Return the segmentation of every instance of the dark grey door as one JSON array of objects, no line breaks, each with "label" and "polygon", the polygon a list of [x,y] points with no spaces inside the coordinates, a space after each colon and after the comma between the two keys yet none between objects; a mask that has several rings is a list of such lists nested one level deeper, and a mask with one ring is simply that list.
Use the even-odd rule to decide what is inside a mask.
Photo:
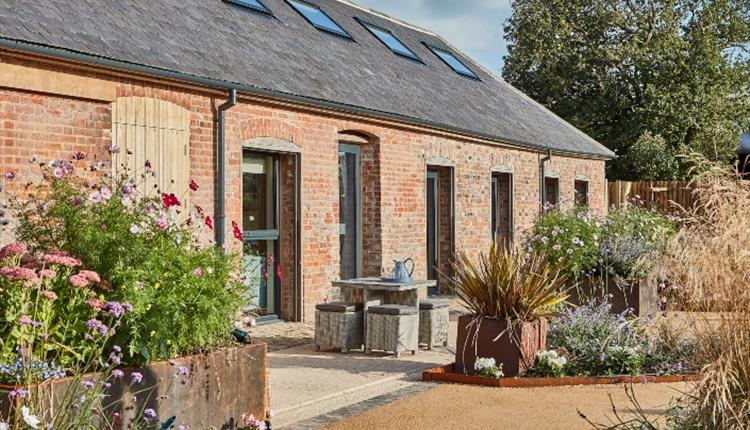
[{"label": "dark grey door", "polygon": [[438,194],[438,174],[434,171],[427,171],[427,187],[426,191],[427,199],[426,206],[427,210],[426,212],[427,218],[426,222],[427,228],[427,263],[428,279],[433,280],[438,278],[437,268],[438,262]]},{"label": "dark grey door", "polygon": [[340,278],[343,280],[356,278],[360,276],[361,236],[361,189],[360,166],[360,152],[358,146],[349,144],[339,144],[339,188],[340,210],[339,214],[340,260]]},{"label": "dark grey door", "polygon": [[242,203],[243,261],[245,280],[246,307],[258,313],[265,318],[277,318],[280,309],[279,242],[279,226],[278,199],[279,195],[278,160],[276,156],[256,152],[246,151],[243,153],[242,172]]}]

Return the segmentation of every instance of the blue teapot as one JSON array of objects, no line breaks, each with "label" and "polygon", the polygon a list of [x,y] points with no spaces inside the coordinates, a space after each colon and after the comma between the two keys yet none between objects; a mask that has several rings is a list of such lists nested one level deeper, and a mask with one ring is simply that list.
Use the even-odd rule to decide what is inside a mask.
[{"label": "blue teapot", "polygon": [[[412,280],[412,276],[415,266],[413,259],[409,257],[404,260],[393,260],[394,266],[392,273],[392,278],[397,281],[402,282],[409,282]],[[410,268],[407,268],[407,263],[410,263]]]}]

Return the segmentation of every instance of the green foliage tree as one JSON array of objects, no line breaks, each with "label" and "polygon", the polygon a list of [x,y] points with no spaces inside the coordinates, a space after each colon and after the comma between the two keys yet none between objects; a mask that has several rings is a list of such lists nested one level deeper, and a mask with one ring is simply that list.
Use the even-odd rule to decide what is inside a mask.
[{"label": "green foliage tree", "polygon": [[[675,158],[675,154],[696,150],[711,159],[729,162],[735,154],[739,135],[750,117],[750,2],[742,0],[512,0],[514,12],[504,28],[509,52],[505,59],[503,75],[506,80],[619,154],[619,158],[609,164],[609,176],[618,179],[670,179],[687,175],[687,165]],[[651,172],[643,168],[644,157],[652,157],[658,152],[659,156],[650,160]]]}]

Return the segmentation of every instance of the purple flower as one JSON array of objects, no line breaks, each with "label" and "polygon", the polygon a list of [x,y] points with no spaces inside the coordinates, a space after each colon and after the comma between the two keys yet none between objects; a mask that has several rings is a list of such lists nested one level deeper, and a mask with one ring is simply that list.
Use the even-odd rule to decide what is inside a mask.
[{"label": "purple flower", "polygon": [[148,408],[144,410],[143,414],[144,416],[147,420],[154,419],[158,416],[157,415],[154,409],[150,408]]},{"label": "purple flower", "polygon": [[86,326],[90,329],[95,329],[102,325],[102,322],[96,319],[90,319],[86,322]]},{"label": "purple flower", "polygon": [[21,388],[11,391],[8,395],[8,397],[12,398],[17,398],[15,397],[21,398],[25,398],[29,397],[29,391],[25,389]]},{"label": "purple flower", "polygon": [[102,324],[98,327],[98,330],[101,335],[105,335],[109,332],[109,328],[106,325]]},{"label": "purple flower", "polygon": [[121,303],[112,301],[114,302],[108,302],[108,312],[118,318],[122,316],[123,315],[125,311]]},{"label": "purple flower", "polygon": [[143,374],[142,374],[139,372],[133,372],[131,375],[131,382],[134,383],[138,383],[142,382],[143,378]]},{"label": "purple flower", "polygon": [[124,377],[124,373],[123,371],[119,369],[116,369],[112,371],[112,377],[115,379],[120,379]]},{"label": "purple flower", "polygon": [[110,188],[104,187],[103,187],[100,192],[103,199],[105,200],[109,200],[112,198],[113,194]]},{"label": "purple flower", "polygon": [[18,319],[18,323],[21,325],[29,325],[35,328],[43,327],[43,323],[32,320],[29,316],[25,315],[23,315]]},{"label": "purple flower", "polygon": [[127,302],[123,302],[122,305],[123,309],[128,313],[133,312],[134,309],[132,305]]},{"label": "purple flower", "polygon": [[111,154],[116,154],[120,152],[120,147],[115,145],[110,145],[107,147],[107,151]]},{"label": "purple flower", "polygon": [[93,381],[83,381],[82,384],[83,387],[89,389],[94,387],[95,385]]},{"label": "purple flower", "polygon": [[189,370],[188,368],[184,366],[180,366],[177,370],[177,374],[181,376],[186,376],[189,374]]},{"label": "purple flower", "polygon": [[112,347],[113,351],[117,352],[118,353],[122,352],[122,350],[120,346],[116,345]]}]

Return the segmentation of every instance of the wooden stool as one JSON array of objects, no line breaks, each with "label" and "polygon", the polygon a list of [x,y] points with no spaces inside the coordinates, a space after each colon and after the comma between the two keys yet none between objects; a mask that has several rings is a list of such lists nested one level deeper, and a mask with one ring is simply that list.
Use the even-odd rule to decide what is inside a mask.
[{"label": "wooden stool", "polygon": [[360,349],[363,344],[363,305],[360,303],[352,303],[334,302],[316,305],[314,342],[316,350],[320,350],[321,346],[333,348],[340,348],[342,353],[346,353],[352,349]]},{"label": "wooden stool", "polygon": [[402,351],[411,351],[414,355],[418,347],[419,317],[417,308],[403,305],[382,305],[368,307],[366,316],[367,320],[365,339],[365,352],[369,353],[373,350],[380,350],[394,353],[397,359]]},{"label": "wooden stool", "polygon": [[448,340],[449,318],[449,305],[447,301],[437,300],[426,300],[422,299],[419,304],[419,344],[426,344],[429,350],[438,345],[447,346]]}]

